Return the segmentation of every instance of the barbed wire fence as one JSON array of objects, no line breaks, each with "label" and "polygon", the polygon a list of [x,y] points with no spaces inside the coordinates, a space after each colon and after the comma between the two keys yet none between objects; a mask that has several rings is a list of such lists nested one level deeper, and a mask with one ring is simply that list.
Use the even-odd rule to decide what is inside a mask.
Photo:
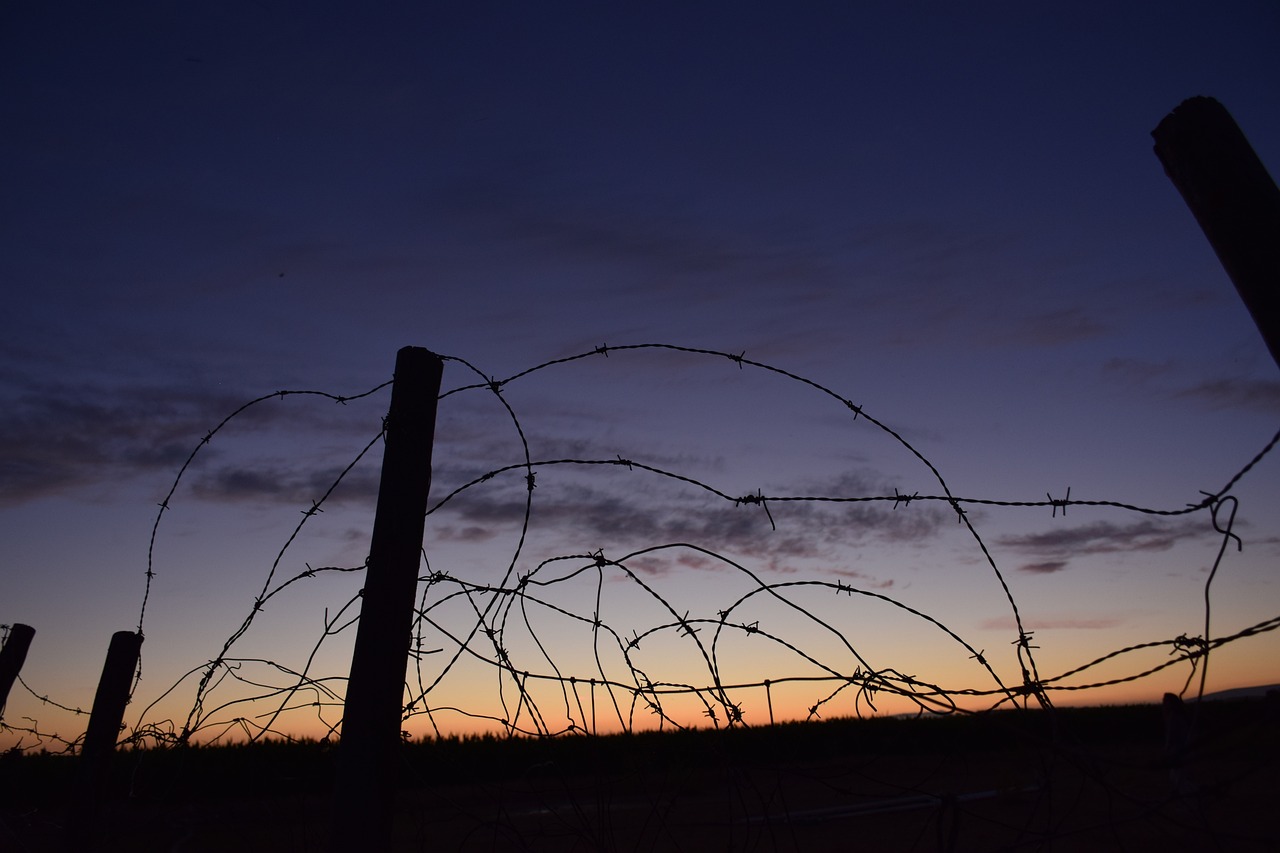
[{"label": "barbed wire fence", "polygon": [[[956,494],[935,464],[886,420],[819,382],[736,353],[662,344],[599,346],[497,379],[462,358],[440,356],[467,378],[440,395],[441,410],[460,400],[488,399],[509,426],[513,453],[458,480],[430,503],[403,716],[406,732],[439,737],[477,729],[538,738],[685,728],[748,728],[786,720],[874,714],[887,704],[937,716],[1033,706],[1052,712],[1055,695],[1086,692],[1145,679],[1165,670],[1186,670],[1181,697],[1202,696],[1211,653],[1280,628],[1280,615],[1214,635],[1210,586],[1228,553],[1244,545],[1236,527],[1237,487],[1276,446],[1280,431],[1221,486],[1175,508],[1046,494],[1045,500],[1005,500]],[[643,351],[772,376],[824,401],[853,428],[870,430],[906,454],[929,478],[920,490],[846,494],[734,493],[667,463],[629,452],[609,458],[540,453],[510,390],[583,361],[623,373],[629,355]],[[618,545],[599,541],[565,554],[548,483],[583,477],[621,479],[620,491],[634,495],[641,480],[723,519],[721,525],[750,524],[785,539],[794,513],[818,508],[878,510],[872,521],[931,508],[962,531],[979,564],[994,578],[1012,620],[1013,669],[936,616],[856,574],[803,578],[772,572],[721,544],[682,539]],[[1220,542],[1203,589],[1204,610],[1201,630],[1124,646],[1054,674],[1041,671],[1039,650],[999,561],[981,533],[975,510],[1048,511],[1054,518],[1078,506],[1155,517],[1198,517]],[[369,437],[283,540],[249,609],[215,654],[148,699],[143,665],[135,677],[132,720],[120,743],[151,747],[241,740],[339,737],[346,671],[321,671],[331,646],[349,641],[359,615],[360,590],[324,609],[323,628],[296,664],[237,652],[267,607],[320,576],[347,576],[357,582],[364,565],[311,565],[292,558],[300,534],[318,521],[348,477],[381,442],[386,425],[372,420]],[[975,678],[962,686],[922,677],[853,636],[867,605],[912,623],[929,647],[966,660]],[[222,437],[239,417],[269,401],[308,397],[342,405],[377,402],[390,381],[355,395],[281,390],[244,403],[202,437],[178,471],[152,525],[137,631],[144,633],[154,584],[164,580],[155,555],[164,520],[205,448]],[[449,565],[434,544],[432,522],[488,513],[513,527],[514,545],[498,560],[488,547],[491,578]],[[17,749],[74,751],[81,738],[44,730],[34,718],[0,721],[5,731],[23,737]],[[717,582],[682,600],[668,590],[671,566],[687,566]],[[28,695],[78,718],[85,710],[52,700],[21,680]],[[623,543],[671,529],[638,524],[638,531],[617,536]],[[162,717],[188,693],[185,718]],[[1124,664],[1154,652],[1167,653],[1158,663]]]}]

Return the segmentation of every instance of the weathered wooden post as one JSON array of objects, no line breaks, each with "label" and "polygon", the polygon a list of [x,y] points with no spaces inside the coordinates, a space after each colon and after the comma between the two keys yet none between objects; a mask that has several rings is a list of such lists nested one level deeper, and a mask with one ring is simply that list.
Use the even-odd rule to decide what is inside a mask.
[{"label": "weathered wooden post", "polygon": [[1227,110],[1214,98],[1194,97],[1183,102],[1161,121],[1152,133],[1156,153],[1166,172],[1187,203],[1252,316],[1276,363],[1280,366],[1280,191]]},{"label": "weathered wooden post", "polygon": [[100,797],[104,794],[108,768],[120,731],[139,659],[143,634],[127,631],[113,633],[95,696],[82,748],[78,776],[69,806],[65,844],[67,850],[97,850],[98,812]]},{"label": "weathered wooden post", "polygon": [[114,750],[130,695],[132,682],[137,669],[143,637],[140,633],[120,631],[113,634],[95,696],[82,749],[82,761],[89,770],[89,776],[99,773]]},{"label": "weathered wooden post", "polygon": [[345,699],[333,817],[334,850],[384,850],[390,847],[405,684],[430,478],[436,410],[443,365],[441,358],[421,347],[404,347],[397,355],[389,412],[385,423],[384,456],[359,621]]},{"label": "weathered wooden post", "polygon": [[10,691],[20,672],[36,630],[26,624],[16,623],[11,626],[3,646],[0,650],[0,714],[2,714]]}]

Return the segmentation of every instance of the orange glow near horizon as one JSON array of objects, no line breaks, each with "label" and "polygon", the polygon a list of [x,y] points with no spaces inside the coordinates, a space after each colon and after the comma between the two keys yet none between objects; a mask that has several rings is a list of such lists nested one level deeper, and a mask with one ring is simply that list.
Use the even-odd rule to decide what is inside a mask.
[{"label": "orange glow near horizon", "polygon": [[[453,738],[475,737],[608,735],[666,730],[728,728],[726,710],[714,702],[715,720],[706,712],[706,705],[688,692],[669,690],[660,694],[665,720],[650,710],[643,701],[633,702],[631,693],[615,687],[612,700],[604,686],[583,681],[577,684],[577,695],[569,690],[570,715],[562,697],[542,692],[537,710],[541,723],[535,725],[527,707],[511,717],[511,726],[498,719],[473,716],[488,702],[436,707],[430,715],[419,712],[403,723],[410,739]],[[874,708],[851,687],[824,703],[837,688],[833,682],[800,681],[732,688],[729,698],[741,708],[741,725],[752,727],[795,722],[890,716],[914,716],[922,712],[920,703],[884,690],[874,693]],[[1199,677],[1184,664],[1137,681],[1077,691],[1052,689],[1046,694],[1053,705],[1063,707],[1141,704],[1158,704],[1164,692],[1185,692],[1188,700],[1196,695]],[[1266,686],[1279,680],[1266,672],[1267,655],[1231,654],[1229,649],[1218,652],[1212,666],[1214,690]],[[263,736],[268,739],[322,740],[332,732],[313,715],[291,717],[280,730]],[[233,724],[213,726],[192,738],[193,744],[247,742],[254,720],[247,726]],[[958,702],[956,711],[963,713],[1012,708],[1016,703],[997,694]],[[1038,708],[1035,698],[1021,696],[1016,706]],[[13,734],[0,732],[0,748],[12,747]],[[341,708],[332,706],[324,715],[336,719]]]}]

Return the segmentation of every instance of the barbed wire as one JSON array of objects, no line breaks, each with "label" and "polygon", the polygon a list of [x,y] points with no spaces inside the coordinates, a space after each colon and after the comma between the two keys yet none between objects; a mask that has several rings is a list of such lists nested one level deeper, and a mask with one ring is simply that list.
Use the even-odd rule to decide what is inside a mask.
[{"label": "barbed wire", "polygon": [[[261,396],[245,403],[228,415],[207,433],[193,449],[180,467],[166,495],[159,504],[159,512],[155,515],[148,548],[144,590],[140,607],[137,633],[142,635],[147,606],[155,573],[154,568],[154,553],[156,538],[162,518],[186,473],[202,449],[231,422],[258,405],[272,399],[283,399],[289,396],[317,396],[330,399],[341,405],[370,396],[391,385],[391,379],[364,392],[353,395],[336,395],[328,392],[312,390],[282,390]],[[334,487],[342,480],[340,476]]]},{"label": "barbed wire", "polygon": [[[875,670],[835,627],[811,614],[807,614],[855,657],[858,666],[853,675],[842,674],[782,637],[757,626],[731,625],[726,615],[760,594],[769,595],[800,613],[806,611],[783,596],[785,590],[806,586],[829,587],[837,593],[874,599],[935,625],[985,670],[1006,702],[1029,695],[1045,703],[1048,689],[1088,689],[1083,686],[1065,687],[1056,683],[1095,664],[1090,664],[1055,677],[1039,677],[1030,634],[1023,626],[1018,606],[1002,573],[964,507],[1050,508],[1055,516],[1073,506],[1104,507],[1152,515],[1173,516],[1208,510],[1215,516],[1227,493],[1275,447],[1280,431],[1217,492],[1201,492],[1201,498],[1176,508],[1146,507],[1123,501],[1072,499],[1069,489],[1061,499],[1048,494],[1045,500],[1007,500],[955,495],[938,469],[900,433],[850,399],[817,382],[784,369],[746,358],[745,354],[665,344],[634,344],[614,347],[604,345],[570,356],[549,360],[501,379],[492,378],[463,359],[447,356],[481,380],[461,385],[439,395],[441,400],[466,392],[487,391],[500,401],[520,440],[522,461],[496,467],[460,485],[430,505],[428,516],[446,510],[450,503],[471,490],[513,471],[523,471],[526,481],[525,510],[518,541],[498,585],[469,585],[438,572],[423,576],[423,605],[415,629],[416,645],[420,651],[423,627],[442,629],[430,619],[430,612],[463,593],[477,616],[474,628],[465,637],[451,637],[458,645],[449,663],[433,678],[425,678],[419,668],[425,656],[416,653],[418,693],[406,705],[407,719],[418,713],[428,713],[426,697],[465,653],[513,676],[516,671],[502,642],[503,624],[518,600],[523,611],[535,603],[591,624],[594,643],[604,631],[622,654],[630,677],[624,682],[604,677],[603,666],[597,667],[600,678],[567,676],[575,681],[630,690],[636,702],[646,690],[650,698],[645,701],[665,723],[675,721],[652,702],[653,682],[628,659],[642,637],[671,631],[691,638],[710,676],[710,685],[702,688],[682,687],[675,692],[691,692],[703,697],[707,717],[717,725],[723,715],[728,724],[742,723],[741,709],[727,698],[726,691],[765,686],[765,680],[728,687],[722,683],[715,653],[726,626],[770,640],[827,673],[824,678],[858,685],[858,703],[874,709],[873,696],[879,691],[910,697],[982,696],[991,692],[972,688],[937,689]],[[749,578],[756,586],[720,612],[720,620],[689,619],[687,608],[683,614],[621,561],[605,560],[602,552],[587,556],[598,569],[611,565],[666,609],[674,621],[650,627],[625,643],[613,628],[528,596],[527,588],[535,573],[524,574],[517,585],[509,586],[528,536],[537,471],[560,466],[611,467],[646,473],[705,492],[737,507],[758,506],[766,513],[772,529],[777,527],[768,505],[798,503],[855,504],[876,503],[905,508],[916,502],[944,504],[952,510],[978,546],[1010,605],[1017,634],[1015,642],[1023,684],[1006,687],[984,655],[939,621],[887,595],[846,585],[843,581],[808,581],[767,584],[741,564],[689,542],[653,546],[622,559],[629,559],[665,549],[688,549],[710,559],[717,559]],[[861,418],[885,433],[925,466],[941,488],[938,494],[909,493],[840,495],[828,494],[734,494],[691,476],[619,455],[612,459],[555,458],[533,460],[520,418],[504,397],[503,389],[536,373],[598,356],[637,350],[667,350],[684,354],[727,359],[740,369],[751,368],[773,373],[833,399],[857,420]],[[384,436],[380,428],[343,470],[321,497],[313,501],[276,555],[248,614],[211,660],[183,678],[199,673],[193,705],[176,738],[183,742],[209,725],[209,715],[204,706],[206,694],[226,679],[249,684],[228,667],[230,649],[247,632],[265,603],[294,584],[326,571],[359,572],[364,566],[310,568],[273,587],[274,576],[302,527],[322,511],[323,505],[343,479]],[[322,391],[277,391],[251,400],[232,412],[202,438],[180,468],[157,513],[151,535],[139,626],[141,632],[154,576],[154,548],[161,520],[199,451],[235,419],[259,404],[292,396],[317,396],[342,404],[372,396],[391,384],[386,381],[356,395],[340,395]],[[307,674],[309,666],[289,685],[274,685],[264,695],[239,700],[216,708],[262,701],[265,697],[284,696],[287,703],[267,716],[275,722],[298,691],[321,689],[334,700],[340,695]],[[1185,655],[1142,673],[1097,683],[1094,687],[1113,685],[1144,677],[1177,662],[1196,663],[1200,657],[1191,650]],[[445,581],[461,585],[465,592],[446,595],[430,606],[425,604],[431,591]],[[536,680],[566,678],[534,635],[533,640],[552,669],[552,675],[538,674]],[[321,643],[352,625],[355,616],[335,631],[329,621],[307,664],[311,664]],[[714,625],[715,637],[710,650],[698,639],[696,625]],[[1206,615],[1203,645],[1209,649],[1208,590],[1222,557],[1220,553],[1205,589]],[[472,644],[481,635],[494,648],[492,657],[477,656]],[[536,714],[532,699],[517,687],[519,709]],[[810,716],[841,693],[842,688],[811,707]],[[789,683],[789,678],[768,679],[770,685]],[[340,612],[347,613],[356,599],[350,600]],[[939,707],[952,709],[952,705],[944,699]],[[476,604],[477,596],[487,600],[483,607]],[[574,721],[575,730],[584,726],[583,721]],[[269,724],[259,734],[275,731]],[[1202,690],[1206,667],[1201,666]],[[176,685],[160,695],[169,696]]]},{"label": "barbed wire", "polygon": [[[1181,697],[1199,675],[1197,697],[1204,695],[1210,652],[1280,628],[1280,615],[1220,636],[1211,635],[1212,585],[1231,543],[1243,546],[1235,527],[1239,499],[1232,491],[1280,442],[1280,430],[1220,488],[1171,508],[1048,494],[1044,500],[1005,500],[956,494],[933,462],[888,423],[834,390],[793,372],[729,352],[664,344],[603,345],[495,379],[460,357],[441,356],[475,378],[439,394],[440,403],[469,393],[491,396],[519,444],[516,461],[503,461],[456,485],[429,505],[426,519],[444,517],[487,488],[512,483],[520,490],[516,540],[491,583],[467,580],[457,573],[433,569],[425,550],[406,683],[403,724],[424,723],[437,738],[457,730],[442,718],[491,724],[511,736],[548,737],[646,729],[735,728],[776,723],[775,702],[781,690],[802,687],[810,690],[805,719],[878,713],[884,696],[907,702],[919,714],[946,716],[1033,705],[1052,710],[1052,695],[1098,690],[1139,681],[1176,666],[1189,669]],[[578,362],[645,350],[666,351],[697,359],[725,359],[737,368],[775,375],[834,402],[849,419],[876,429],[922,465],[937,488],[929,493],[794,494],[756,491],[743,495],[629,453],[611,458],[535,457],[524,424],[506,391],[528,378]],[[737,510],[759,508],[774,533],[781,527],[770,506],[815,505],[880,505],[896,510],[930,503],[953,515],[998,583],[1012,618],[1017,682],[1001,676],[988,653],[935,616],[886,593],[841,579],[767,580],[743,562],[693,541],[654,542],[615,556],[600,548],[550,556],[523,567],[534,524],[538,476],[558,470],[653,478],[676,489],[683,499],[710,498]],[[1041,674],[1034,641],[1009,584],[967,507],[1050,510],[1053,518],[1075,506],[1167,517],[1204,513],[1221,542],[1203,588],[1203,623],[1200,633],[1133,643],[1052,675]],[[269,601],[320,575],[358,575],[366,565],[311,567],[277,580],[304,525],[312,524],[343,481],[385,436],[385,418],[283,540],[247,613],[209,661],[194,666],[144,707],[122,742],[141,746],[300,737],[318,724],[325,740],[340,736],[345,675],[315,672],[323,646],[349,634],[358,617],[359,591],[323,614],[323,628],[299,667],[256,656],[232,656]],[[879,661],[850,637],[848,616],[859,602],[911,619],[975,667],[986,684],[944,685]],[[200,451],[239,417],[265,402],[299,396],[320,397],[342,405],[371,398],[392,384],[387,380],[355,396],[316,391],[279,391],[249,400],[203,436],[177,471],[152,524],[138,626],[141,635],[157,572],[156,545],[162,522]],[[654,559],[696,559],[742,584],[716,601],[676,602],[644,567]],[[749,643],[759,660],[781,652],[801,671],[745,679],[732,673],[725,656],[739,643]],[[25,749],[75,748],[78,740],[41,732],[34,719],[28,728],[0,720],[0,729],[34,739]],[[1136,664],[1123,674],[1077,683],[1081,675],[1160,649],[1168,653],[1158,664]],[[487,680],[494,695],[469,707],[442,686],[454,676],[475,685]],[[151,719],[187,688],[194,690],[185,719]],[[38,700],[79,716],[85,711],[54,702],[20,682]],[[623,619],[605,612],[619,596],[626,602]],[[673,648],[684,650],[674,667],[666,656]],[[134,680],[135,695],[143,681],[141,665]]]}]

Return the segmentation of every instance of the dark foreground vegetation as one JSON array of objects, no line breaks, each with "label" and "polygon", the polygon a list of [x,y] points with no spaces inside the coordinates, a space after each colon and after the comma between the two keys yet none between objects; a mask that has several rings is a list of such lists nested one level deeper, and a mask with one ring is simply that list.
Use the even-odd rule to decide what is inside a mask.
[{"label": "dark foreground vegetation", "polygon": [[[763,727],[548,739],[463,737],[404,744],[396,849],[415,850],[1013,850],[1280,849],[1275,803],[1280,792],[1280,718],[1264,700],[1205,702],[1195,709],[1197,738],[1185,756],[1171,756],[1165,748],[1165,719],[1160,705],[1000,712],[947,718],[842,720]],[[276,742],[124,751],[115,756],[92,836],[103,850],[325,850],[337,748],[324,742]],[[90,819],[67,804],[79,767],[73,756],[10,753],[0,759],[0,851],[61,849],[67,823]]]}]

